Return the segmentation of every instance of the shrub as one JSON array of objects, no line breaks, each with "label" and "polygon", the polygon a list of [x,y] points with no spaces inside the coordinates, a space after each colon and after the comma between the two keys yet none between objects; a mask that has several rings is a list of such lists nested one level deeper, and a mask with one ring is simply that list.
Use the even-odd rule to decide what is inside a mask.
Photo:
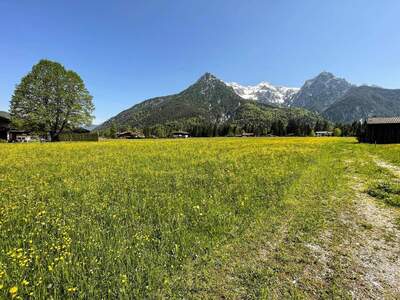
[{"label": "shrub", "polygon": [[342,136],[342,130],[339,128],[335,128],[333,134],[334,136],[338,137]]},{"label": "shrub", "polygon": [[369,195],[375,198],[383,200],[385,202],[390,205],[400,207],[400,187],[397,185],[392,184],[387,182],[383,182],[376,185],[370,188],[367,192]]},{"label": "shrub", "polygon": [[59,141],[98,141],[99,139],[98,133],[64,133],[59,136]]}]

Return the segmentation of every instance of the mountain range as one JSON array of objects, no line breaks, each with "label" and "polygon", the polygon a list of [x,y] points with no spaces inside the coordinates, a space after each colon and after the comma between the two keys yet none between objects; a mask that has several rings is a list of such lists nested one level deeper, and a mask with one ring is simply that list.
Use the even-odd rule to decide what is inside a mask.
[{"label": "mountain range", "polygon": [[316,113],[304,109],[279,106],[265,102],[246,99],[238,95],[233,88],[210,73],[206,73],[195,83],[180,93],[162,97],[153,98],[140,103],[120,113],[95,129],[101,131],[114,127],[118,129],[137,128],[143,129],[148,128],[154,130],[160,127],[164,130],[173,129],[181,129],[192,131],[201,127],[203,131],[211,127],[231,126],[254,132],[262,130],[269,132],[273,126],[279,133],[292,122],[301,125],[304,132],[313,128],[317,122],[323,123],[323,118]]},{"label": "mountain range", "polygon": [[400,90],[390,89],[386,89],[375,86],[357,86],[348,82],[344,78],[339,78],[328,72],[323,72],[314,78],[306,81],[301,88],[291,88],[272,85],[264,82],[254,86],[245,86],[235,83],[228,83],[229,86],[233,87],[236,93],[240,96],[247,99],[252,99],[264,103],[290,107],[298,107],[319,113],[330,121],[338,123],[349,123],[374,116],[378,116],[387,117],[400,115]]},{"label": "mountain range", "polygon": [[357,86],[328,72],[322,72],[314,78],[306,81],[301,88],[274,86],[266,81],[254,86],[244,86],[237,83],[227,83],[208,73],[204,74],[198,81],[180,93],[172,95],[153,98],[140,103],[120,113],[95,129],[103,130],[114,126],[118,128],[125,127],[145,128],[159,125],[183,128],[201,124],[234,124],[240,126],[269,126],[273,123],[279,121],[287,125],[291,119],[302,120],[309,126],[324,118],[332,122],[343,123],[349,123],[373,116],[393,116],[400,115],[400,90],[393,90],[370,86]]},{"label": "mountain range", "polygon": [[290,106],[296,94],[299,92],[300,88],[294,88],[279,86],[275,86],[267,82],[262,82],[255,86],[243,86],[237,83],[225,83],[229,86],[232,87],[237,94],[241,97],[245,99],[258,101],[262,103],[269,104],[273,104],[285,106]]}]

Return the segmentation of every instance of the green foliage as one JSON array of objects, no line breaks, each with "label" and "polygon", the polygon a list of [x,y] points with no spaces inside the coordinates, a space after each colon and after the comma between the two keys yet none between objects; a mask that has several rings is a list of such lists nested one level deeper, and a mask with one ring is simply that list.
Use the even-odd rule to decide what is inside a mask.
[{"label": "green foliage", "polygon": [[11,114],[13,123],[18,127],[40,132],[50,132],[52,139],[56,140],[61,133],[66,129],[74,128],[91,123],[94,106],[92,102],[92,98],[78,74],[70,70],[67,70],[59,63],[47,60],[41,60],[38,64],[34,65],[30,73],[23,77],[20,83],[16,88],[12,97],[11,104]]},{"label": "green foliage", "polygon": [[99,140],[99,136],[98,133],[61,133],[59,136],[59,141],[97,141]]},{"label": "green foliage", "polygon": [[338,137],[342,136],[342,132],[340,128],[336,127],[333,132],[333,135],[337,137]]},{"label": "green foliage", "polygon": [[385,89],[376,87],[366,86],[361,86],[359,87],[353,87],[342,97],[334,103],[323,113],[325,117],[336,122],[346,123],[349,124],[357,120],[368,118],[372,113],[377,116],[395,116],[400,115],[400,90]]},{"label": "green foliage", "polygon": [[344,123],[337,123],[335,124],[335,128],[339,128],[341,131],[341,136],[350,136],[354,137],[358,136],[359,132],[360,123],[361,122],[357,121],[350,124]]},{"label": "green foliage", "polygon": [[387,182],[382,182],[375,185],[368,189],[367,193],[373,197],[374,197],[382,200],[388,204],[394,206],[400,207],[400,187],[398,184]]}]

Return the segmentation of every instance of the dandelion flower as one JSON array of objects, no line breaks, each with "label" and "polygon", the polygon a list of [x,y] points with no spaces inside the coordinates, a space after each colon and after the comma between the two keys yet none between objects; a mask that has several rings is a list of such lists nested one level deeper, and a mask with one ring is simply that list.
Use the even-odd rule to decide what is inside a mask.
[{"label": "dandelion flower", "polygon": [[73,293],[77,291],[77,288],[75,287],[70,287],[72,288],[68,288],[67,290],[69,293]]},{"label": "dandelion flower", "polygon": [[10,294],[15,295],[18,291],[18,287],[16,286],[13,287],[9,289]]}]

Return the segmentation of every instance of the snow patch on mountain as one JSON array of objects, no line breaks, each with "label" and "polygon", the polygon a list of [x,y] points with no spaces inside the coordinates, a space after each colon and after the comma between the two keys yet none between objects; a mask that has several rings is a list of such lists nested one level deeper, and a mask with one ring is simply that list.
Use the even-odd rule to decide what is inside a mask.
[{"label": "snow patch on mountain", "polygon": [[275,86],[267,82],[262,82],[254,86],[244,86],[234,82],[230,83],[225,83],[229,86],[233,88],[236,93],[241,97],[245,99],[255,100],[261,102],[261,103],[282,105],[286,105],[290,106],[291,101],[300,89],[296,88],[280,86]]}]

